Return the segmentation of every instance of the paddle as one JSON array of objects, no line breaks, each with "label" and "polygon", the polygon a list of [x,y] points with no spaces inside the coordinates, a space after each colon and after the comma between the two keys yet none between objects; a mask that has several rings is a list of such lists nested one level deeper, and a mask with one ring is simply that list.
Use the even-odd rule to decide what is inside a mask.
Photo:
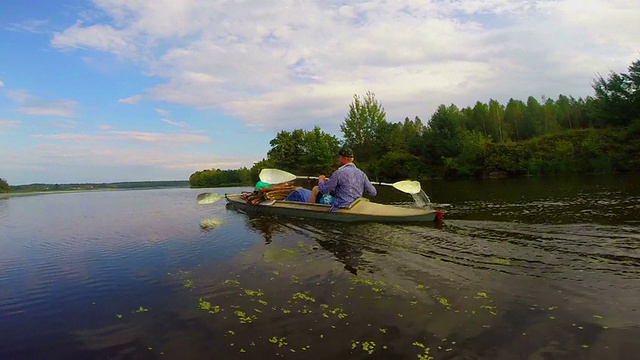
[{"label": "paddle", "polygon": [[[273,184],[278,184],[288,182],[298,178],[305,179],[317,179],[317,177],[303,176],[298,176],[282,170],[276,169],[262,169],[259,175],[261,181]],[[372,184],[388,186],[391,186],[402,192],[410,194],[417,194],[421,192],[421,184],[417,181],[403,180],[395,183],[372,182]]]},{"label": "paddle", "polygon": [[209,204],[214,203],[224,198],[225,196],[221,194],[215,193],[202,193],[197,196],[197,200],[198,204]]}]

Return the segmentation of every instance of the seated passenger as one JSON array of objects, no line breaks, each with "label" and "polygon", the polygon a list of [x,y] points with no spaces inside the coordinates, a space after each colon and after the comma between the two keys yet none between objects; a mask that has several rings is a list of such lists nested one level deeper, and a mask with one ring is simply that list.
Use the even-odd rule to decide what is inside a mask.
[{"label": "seated passenger", "polygon": [[[312,191],[304,188],[300,188],[289,193],[285,199],[285,201],[304,202],[310,202]],[[318,197],[316,203],[322,204],[329,205],[333,204],[333,196],[329,194],[325,194]]]},{"label": "seated passenger", "polygon": [[354,157],[353,152],[350,148],[344,147],[337,153],[340,166],[328,179],[325,175],[320,175],[318,185],[313,188],[309,202],[316,202],[316,198],[321,194],[328,193],[333,191],[337,200],[332,205],[329,211],[333,211],[342,208],[348,208],[357,198],[362,197],[365,191],[372,196],[377,196],[377,191],[364,172],[357,168],[353,162]]}]

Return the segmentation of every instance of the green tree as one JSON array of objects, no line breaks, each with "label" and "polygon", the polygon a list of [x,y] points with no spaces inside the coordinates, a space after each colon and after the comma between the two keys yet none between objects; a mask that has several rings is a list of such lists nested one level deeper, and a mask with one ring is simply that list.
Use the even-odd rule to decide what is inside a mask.
[{"label": "green tree", "polygon": [[510,137],[510,127],[505,122],[505,107],[501,105],[498,101],[491,99],[489,103],[488,118],[488,122],[490,125],[491,132],[489,134],[495,141],[500,142],[507,141]]},{"label": "green tree", "polygon": [[428,126],[428,130],[423,133],[422,140],[422,146],[420,154],[424,157],[427,162],[434,164],[442,164],[444,158],[450,157],[451,158],[457,157],[461,150],[461,138],[463,129],[462,126],[462,120],[463,116],[458,108],[453,104],[450,106],[440,105],[432,116]]},{"label": "green tree", "polygon": [[521,134],[524,139],[529,139],[537,136],[543,134],[544,124],[544,110],[542,106],[535,97],[529,96],[527,100],[524,122],[523,126],[523,130]]},{"label": "green tree", "polygon": [[291,132],[287,131],[282,131],[277,134],[275,138],[270,141],[271,148],[268,152],[267,157],[275,167],[287,171],[294,172],[298,172],[304,163],[303,160],[305,148],[305,131],[301,129],[297,129]]},{"label": "green tree", "polygon": [[283,170],[298,174],[307,174],[329,173],[334,170],[337,164],[336,154],[339,148],[339,140],[334,136],[323,132],[319,127],[315,127],[312,131],[306,131],[301,129],[297,129],[291,132],[285,131],[279,132],[274,139],[270,141],[271,148],[268,152],[267,161],[270,166]]},{"label": "green tree", "polygon": [[210,169],[196,172],[190,176],[189,183],[191,187],[211,187],[226,186],[251,185],[251,176],[250,171],[245,167],[238,169],[230,170]]},{"label": "green tree", "polygon": [[407,116],[402,126],[402,133],[406,143],[408,151],[413,154],[419,154],[420,139],[425,131],[426,131],[426,127],[417,115],[414,120],[410,120]]},{"label": "green tree", "polygon": [[304,141],[301,169],[302,172],[308,174],[329,174],[334,171],[337,165],[336,158],[340,143],[336,137],[323,132],[317,125],[313,130],[304,134],[305,142]]},{"label": "green tree", "polygon": [[505,123],[511,125],[514,132],[512,140],[518,141],[524,139],[523,134],[522,136],[524,121],[524,113],[527,106],[520,100],[510,99],[505,109]]},{"label": "green tree", "polygon": [[635,60],[629,67],[629,74],[619,74],[612,71],[606,79],[599,75],[592,85],[595,92],[595,97],[592,109],[596,126],[602,127],[611,126],[621,127],[628,126],[632,121],[640,119],[640,60]]},{"label": "green tree", "polygon": [[344,121],[340,126],[346,145],[352,148],[356,155],[361,159],[365,161],[375,158],[376,154],[372,153],[370,149],[377,149],[377,141],[380,141],[381,128],[386,122],[386,114],[384,109],[372,92],[367,92],[364,98],[354,95],[354,100],[349,106],[349,111],[347,116]]},{"label": "green tree", "polygon": [[10,191],[10,187],[8,183],[5,179],[0,178],[0,193],[5,193]]},{"label": "green tree", "polygon": [[551,132],[555,132],[559,130],[558,117],[558,108],[553,100],[549,98],[547,98],[544,103],[543,108],[543,133],[546,134]]},{"label": "green tree", "polygon": [[469,127],[466,129],[472,131],[477,131],[483,134],[485,137],[488,136],[489,109],[488,105],[481,102],[477,101],[470,113],[470,120]]}]

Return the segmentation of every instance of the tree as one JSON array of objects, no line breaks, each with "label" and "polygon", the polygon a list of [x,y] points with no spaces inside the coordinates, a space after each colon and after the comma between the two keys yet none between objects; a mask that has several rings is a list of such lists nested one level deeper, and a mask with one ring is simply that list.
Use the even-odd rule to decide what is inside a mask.
[{"label": "tree", "polygon": [[631,122],[640,118],[640,60],[635,60],[629,67],[629,74],[618,74],[612,71],[606,79],[600,76],[593,82],[592,86],[595,91],[595,98],[593,104],[592,111],[595,116],[595,125],[600,127],[613,126],[619,127],[628,126]]},{"label": "tree", "polygon": [[521,134],[524,139],[529,139],[537,136],[543,134],[544,124],[544,110],[542,106],[535,97],[529,95],[526,106],[524,122]]},{"label": "tree", "polygon": [[407,151],[412,154],[419,154],[420,144],[420,139],[426,130],[426,127],[417,115],[414,120],[410,120],[407,116],[402,126],[402,131],[405,141],[407,147]]},{"label": "tree", "polygon": [[544,121],[543,122],[544,128],[543,133],[545,134],[559,130],[558,117],[558,109],[555,103],[552,99],[548,98],[545,102],[543,106]]},{"label": "tree", "polygon": [[489,103],[489,107],[488,122],[492,130],[489,134],[492,138],[498,142],[506,141],[509,137],[510,132],[510,128],[505,122],[505,108],[498,101],[491,99]]},{"label": "tree", "polygon": [[365,161],[375,158],[376,154],[372,154],[370,150],[377,148],[381,128],[386,122],[386,114],[384,109],[372,92],[367,92],[365,97],[361,98],[356,94],[353,101],[349,106],[349,112],[343,123],[340,127],[347,146],[351,147],[359,158]]},{"label": "tree", "polygon": [[10,187],[6,180],[1,178],[0,179],[0,193],[5,193],[10,191]]},{"label": "tree", "polygon": [[303,148],[301,172],[312,174],[329,174],[335,170],[336,165],[336,157],[339,147],[339,141],[335,136],[324,133],[317,125],[313,130],[304,134],[305,141]]},{"label": "tree", "polygon": [[524,113],[526,106],[521,100],[510,99],[505,109],[505,123],[512,125],[515,133],[512,139],[518,141],[524,139],[521,133],[523,128],[524,118]]},{"label": "tree", "polygon": [[448,157],[455,157],[461,152],[461,138],[463,129],[462,126],[462,115],[460,111],[453,103],[449,108],[444,105],[440,105],[430,119],[428,126],[428,131],[423,132],[421,154],[430,162],[436,164],[442,164],[443,158]]},{"label": "tree", "polygon": [[267,155],[275,167],[279,168],[286,171],[296,172],[300,170],[300,167],[303,163],[303,155],[305,144],[305,132],[301,129],[297,129],[291,132],[287,131],[282,131],[277,134],[275,138],[270,141],[271,149],[269,150]]},{"label": "tree", "polygon": [[314,174],[323,173],[327,174],[334,170],[337,164],[336,154],[339,148],[339,140],[334,136],[323,132],[317,126],[311,131],[306,131],[301,129],[297,129],[291,132],[285,131],[279,132],[274,139],[270,141],[271,148],[268,152],[267,162],[273,167],[294,173],[300,174],[305,173]]},{"label": "tree", "polygon": [[470,126],[466,129],[473,131],[477,131],[481,133],[486,137],[488,134],[488,129],[489,109],[488,105],[481,102],[477,101],[471,112]]}]

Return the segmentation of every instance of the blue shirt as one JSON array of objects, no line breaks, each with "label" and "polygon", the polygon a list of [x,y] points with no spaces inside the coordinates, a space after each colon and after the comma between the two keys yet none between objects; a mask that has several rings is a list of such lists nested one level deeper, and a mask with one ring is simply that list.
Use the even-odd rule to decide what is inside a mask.
[{"label": "blue shirt", "polygon": [[332,174],[330,178],[326,181],[320,181],[318,185],[321,193],[326,194],[335,189],[335,199],[333,204],[329,211],[331,211],[350,206],[356,199],[363,196],[365,189],[370,196],[377,196],[377,191],[370,181],[365,173],[359,169],[353,163],[349,163],[342,166]]}]

